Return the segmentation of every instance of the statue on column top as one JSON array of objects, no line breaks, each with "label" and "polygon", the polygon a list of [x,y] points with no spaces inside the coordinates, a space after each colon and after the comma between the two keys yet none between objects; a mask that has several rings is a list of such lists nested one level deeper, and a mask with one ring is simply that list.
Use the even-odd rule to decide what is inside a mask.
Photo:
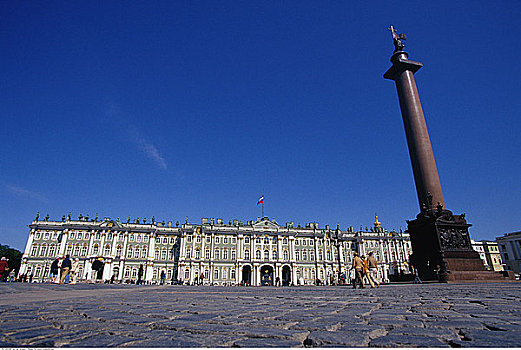
[{"label": "statue on column top", "polygon": [[406,35],[402,33],[400,34],[398,34],[395,28],[391,25],[388,29],[390,31],[391,31],[395,48],[394,52],[403,51],[404,47],[402,40],[406,40]]}]

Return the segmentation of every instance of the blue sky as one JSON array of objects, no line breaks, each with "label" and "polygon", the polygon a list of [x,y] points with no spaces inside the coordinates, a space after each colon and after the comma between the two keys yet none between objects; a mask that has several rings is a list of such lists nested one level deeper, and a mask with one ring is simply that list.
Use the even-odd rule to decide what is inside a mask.
[{"label": "blue sky", "polygon": [[447,207],[456,213],[466,212],[473,239],[489,239],[521,228],[519,216],[521,126],[520,109],[521,5],[517,0],[495,3],[490,1],[382,2],[245,1],[231,2],[179,1],[167,2],[15,2],[0,3],[1,122],[0,135],[0,242],[23,250],[35,212],[58,220],[66,213],[125,219],[154,216],[158,220],[200,223],[202,216],[245,221],[262,215],[255,202],[262,193],[265,197],[265,214],[281,223],[319,222],[320,226],[371,226],[375,211],[386,228],[399,230],[419,212],[395,84],[382,78],[393,50],[389,24],[407,34],[406,49],[412,59],[425,63],[416,78],[434,150]]}]

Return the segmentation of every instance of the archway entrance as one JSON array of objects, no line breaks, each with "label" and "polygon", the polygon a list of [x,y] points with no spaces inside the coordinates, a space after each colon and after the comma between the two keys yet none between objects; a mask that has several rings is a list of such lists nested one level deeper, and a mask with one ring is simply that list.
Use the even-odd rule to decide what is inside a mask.
[{"label": "archway entrance", "polygon": [[261,276],[261,285],[264,286],[272,286],[274,281],[273,274],[273,267],[268,265],[265,265],[260,268]]},{"label": "archway entrance", "polygon": [[251,268],[249,265],[245,265],[242,269],[242,284],[246,286],[250,286],[251,284]]},{"label": "archway entrance", "polygon": [[96,280],[100,280],[103,279],[104,263],[101,259],[97,258],[92,264],[92,276],[94,276]]},{"label": "archway entrance", "polygon": [[291,268],[287,265],[282,268],[282,285],[285,286],[289,286],[291,283]]}]

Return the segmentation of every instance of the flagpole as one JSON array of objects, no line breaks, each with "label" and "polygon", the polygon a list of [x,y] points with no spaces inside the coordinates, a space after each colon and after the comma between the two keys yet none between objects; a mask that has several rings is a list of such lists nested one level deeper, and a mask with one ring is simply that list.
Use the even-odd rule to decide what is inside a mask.
[{"label": "flagpole", "polygon": [[262,201],[262,218],[264,218],[264,204]]}]

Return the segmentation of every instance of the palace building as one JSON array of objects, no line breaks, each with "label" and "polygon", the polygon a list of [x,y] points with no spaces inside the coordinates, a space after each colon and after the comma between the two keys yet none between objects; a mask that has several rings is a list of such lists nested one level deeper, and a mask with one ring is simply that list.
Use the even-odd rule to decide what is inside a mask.
[{"label": "palace building", "polygon": [[179,224],[138,221],[124,223],[107,218],[102,221],[81,216],[76,220],[71,220],[70,215],[60,221],[49,221],[48,215],[43,221],[37,219],[29,225],[30,230],[19,274],[33,275],[33,281],[48,281],[52,260],[67,254],[80,260],[78,275],[80,280],[97,280],[133,283],[137,280],[139,267],[143,265],[144,272],[143,279],[148,283],[159,283],[161,272],[165,272],[167,282],[188,284],[225,285],[309,285],[318,283],[331,284],[343,279],[348,283],[352,277],[351,265],[354,251],[365,255],[372,251],[379,263],[378,277],[385,282],[408,271],[408,257],[412,253],[409,235],[405,232],[386,231],[376,217],[373,227],[356,231],[351,227],[344,230],[327,226],[321,229],[317,223],[310,223],[303,227],[288,223],[282,226],[266,217],[244,223],[237,220],[225,224],[222,219],[202,219],[201,224]]}]

